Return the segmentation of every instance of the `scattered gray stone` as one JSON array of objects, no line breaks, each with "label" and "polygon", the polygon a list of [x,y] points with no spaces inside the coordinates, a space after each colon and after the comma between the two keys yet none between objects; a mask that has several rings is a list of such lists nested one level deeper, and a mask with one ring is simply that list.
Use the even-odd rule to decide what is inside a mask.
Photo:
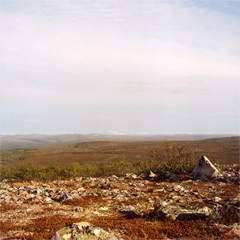
[{"label": "scattered gray stone", "polygon": [[115,181],[119,179],[118,176],[114,175],[113,175],[109,177],[108,180],[113,181]]},{"label": "scattered gray stone", "polygon": [[122,239],[116,237],[112,234],[106,231],[87,222],[78,222],[80,223],[75,223],[68,226],[63,227],[59,228],[51,239],[52,240],[81,240],[91,240],[120,240]]},{"label": "scattered gray stone", "polygon": [[43,200],[47,202],[51,202],[53,200],[51,198],[47,197],[43,198]]},{"label": "scattered gray stone", "polygon": [[72,197],[64,192],[62,196],[60,197],[59,201],[62,203],[67,200],[73,199],[72,198]]},{"label": "scattered gray stone", "polygon": [[154,189],[153,192],[156,193],[164,192],[164,188],[160,189]]},{"label": "scattered gray stone", "polygon": [[3,182],[1,182],[0,185],[0,189],[5,190],[11,189],[9,188],[11,187],[7,184]]},{"label": "scattered gray stone", "polygon": [[82,182],[83,178],[81,177],[76,177],[75,180],[77,182]]},{"label": "scattered gray stone", "polygon": [[137,179],[138,178],[136,174],[131,173],[128,173],[125,175],[125,179]]},{"label": "scattered gray stone", "polygon": [[238,219],[240,219],[240,208],[236,206],[229,204],[225,204],[223,205],[216,203],[214,206],[213,210],[211,214],[209,216],[210,219],[215,219],[213,220],[221,219],[223,217],[223,213],[224,215],[228,215],[230,216],[234,214],[236,214],[238,215]]},{"label": "scattered gray stone", "polygon": [[74,206],[73,211],[80,213],[82,213],[84,210],[84,208],[80,207],[75,207]]},{"label": "scattered gray stone", "polygon": [[102,207],[98,210],[106,211],[110,209],[107,207]]},{"label": "scattered gray stone", "polygon": [[233,196],[228,202],[228,204],[238,207],[240,207],[240,192],[237,196]]},{"label": "scattered gray stone", "polygon": [[184,192],[185,191],[184,187],[183,187],[180,185],[175,185],[173,189],[175,192]]},{"label": "scattered gray stone", "polygon": [[115,209],[117,212],[126,213],[131,213],[135,211],[135,207],[134,207],[130,205],[124,206],[126,205],[119,207]]}]

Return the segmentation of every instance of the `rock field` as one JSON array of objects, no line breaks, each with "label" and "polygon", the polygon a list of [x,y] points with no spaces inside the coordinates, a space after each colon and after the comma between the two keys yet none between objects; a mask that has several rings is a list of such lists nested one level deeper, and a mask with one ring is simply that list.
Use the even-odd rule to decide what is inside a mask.
[{"label": "rock field", "polygon": [[[35,220],[42,217],[53,216],[60,216],[85,219],[88,222],[95,221],[95,223],[103,217],[117,217],[142,218],[147,214],[157,221],[161,221],[167,218],[174,220],[185,220],[212,219],[213,223],[218,229],[218,235],[221,240],[229,232],[234,240],[240,237],[240,230],[239,223],[232,223],[227,226],[216,221],[222,218],[220,209],[224,209],[226,214],[235,212],[239,215],[240,204],[239,183],[239,167],[232,166],[223,171],[221,176],[217,178],[209,178],[203,175],[196,178],[187,174],[183,175],[176,175],[172,173],[165,172],[158,175],[151,172],[147,175],[143,174],[139,176],[130,173],[123,177],[119,177],[114,175],[106,178],[78,177],[68,180],[58,180],[46,183],[33,181],[29,182],[18,182],[3,180],[0,184],[1,189],[0,192],[1,216],[2,227],[0,239],[11,239],[22,238],[26,235],[28,240],[32,233],[25,230],[3,230],[4,226],[8,223],[21,226],[28,225]],[[104,229],[107,231],[111,231],[117,238],[130,239],[126,232],[117,226],[115,229]],[[224,229],[223,233],[221,236],[221,228]],[[166,239],[170,239],[165,232]]]}]

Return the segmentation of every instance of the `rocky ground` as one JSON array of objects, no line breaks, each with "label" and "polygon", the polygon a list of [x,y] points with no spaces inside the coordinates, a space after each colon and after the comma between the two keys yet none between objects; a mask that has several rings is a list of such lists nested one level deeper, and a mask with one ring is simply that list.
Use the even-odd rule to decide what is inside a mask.
[{"label": "rocky ground", "polygon": [[[233,166],[227,168],[219,178],[209,178],[202,176],[197,179],[187,175],[176,175],[172,173],[165,172],[158,175],[152,173],[138,176],[130,173],[123,177],[111,176],[107,178],[84,178],[78,177],[66,181],[60,180],[49,182],[17,182],[4,180],[0,183],[1,225],[1,239],[33,239],[51,238],[56,229],[66,224],[66,220],[74,222],[85,221],[90,222],[112,233],[117,237],[125,239],[171,239],[188,238],[223,239],[238,239],[240,235],[240,228],[238,220],[240,203],[239,184],[239,167]],[[204,224],[205,233],[198,233],[194,226],[193,221]],[[172,231],[169,226],[165,228],[164,224],[174,223],[176,230]],[[186,222],[190,223],[190,227],[186,227]],[[42,220],[42,227],[37,226]],[[181,229],[177,233],[178,224]],[[162,232],[158,229],[161,224]],[[142,226],[138,225],[141,220]],[[55,223],[54,228],[51,221]],[[56,219],[61,221],[56,223]]]}]

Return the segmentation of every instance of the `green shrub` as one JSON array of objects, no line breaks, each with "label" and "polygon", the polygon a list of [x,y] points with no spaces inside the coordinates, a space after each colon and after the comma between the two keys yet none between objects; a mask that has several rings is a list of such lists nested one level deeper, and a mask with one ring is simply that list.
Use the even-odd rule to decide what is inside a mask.
[{"label": "green shrub", "polygon": [[163,145],[163,151],[159,150],[151,151],[150,155],[154,160],[159,162],[159,170],[175,172],[175,173],[188,172],[192,171],[196,163],[195,158],[196,148],[190,149],[184,146],[176,145],[175,143],[171,144],[168,143],[170,142],[164,142]]},{"label": "green shrub", "polygon": [[176,173],[187,172],[191,172],[195,164],[194,156],[197,149],[189,149],[185,147],[174,144],[170,145],[167,141],[162,144],[164,148],[163,151],[158,150],[152,151],[150,155],[151,159],[137,161],[133,162],[122,161],[111,163],[107,163],[93,166],[88,164],[81,166],[77,163],[73,163],[71,166],[62,168],[58,166],[42,167],[34,167],[32,162],[26,164],[22,164],[18,167],[14,166],[9,166],[7,167],[1,166],[1,179],[10,179],[12,178],[18,180],[43,180],[66,179],[79,176],[86,177],[90,176],[95,177],[106,177],[112,175],[122,176],[129,172],[137,174],[145,173],[151,171],[157,172],[161,170],[162,171],[171,171]]}]

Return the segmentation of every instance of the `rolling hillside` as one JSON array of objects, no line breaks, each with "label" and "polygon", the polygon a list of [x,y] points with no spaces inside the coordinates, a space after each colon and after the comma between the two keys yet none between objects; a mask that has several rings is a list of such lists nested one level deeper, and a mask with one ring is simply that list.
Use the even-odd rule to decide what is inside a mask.
[{"label": "rolling hillside", "polygon": [[[10,165],[8,164],[19,165],[25,163],[31,162],[36,166],[50,166],[54,165],[63,166],[68,166],[75,162],[79,163],[80,165],[89,164],[93,165],[118,161],[122,160],[131,162],[133,161],[150,159],[150,150],[163,149],[162,141],[137,141],[133,142],[99,141],[92,142],[81,142],[63,146],[46,147],[23,149],[1,149],[1,163],[5,166]],[[223,164],[239,163],[239,137],[229,137],[227,138],[220,138],[192,141],[173,141],[177,144],[191,148],[197,148],[196,161],[203,155],[205,155],[211,160],[217,161]]]},{"label": "rolling hillside", "polygon": [[8,149],[31,148],[36,148],[56,146],[62,146],[67,145],[84,142],[103,141],[131,142],[148,141],[190,141],[210,139],[217,138],[229,137],[233,137],[233,135],[217,135],[195,134],[171,134],[149,135],[112,135],[90,134],[73,134],[71,135],[55,135],[51,136],[47,135],[10,135],[0,136],[1,140],[0,145],[1,149]]}]

